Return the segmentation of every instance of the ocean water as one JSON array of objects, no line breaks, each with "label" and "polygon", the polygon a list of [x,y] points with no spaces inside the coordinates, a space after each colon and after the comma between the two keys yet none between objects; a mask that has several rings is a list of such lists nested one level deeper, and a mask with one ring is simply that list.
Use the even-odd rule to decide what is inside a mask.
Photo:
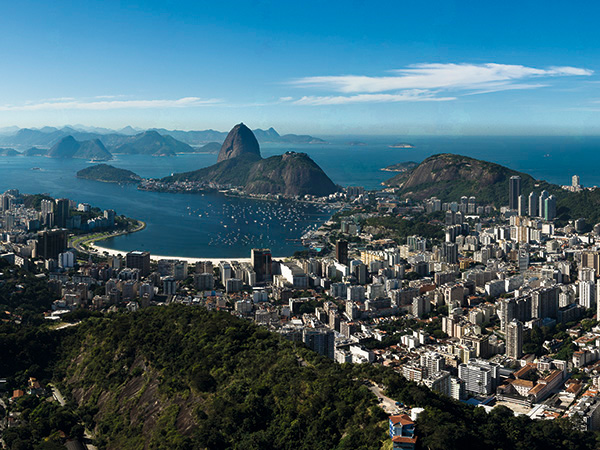
[{"label": "ocean water", "polygon": [[[40,157],[17,157],[0,157],[0,192],[14,187],[25,193],[47,193],[55,197],[66,197],[79,202],[86,202],[102,208],[111,208],[122,214],[145,221],[148,227],[141,232],[104,241],[103,246],[125,251],[138,249],[161,255],[214,258],[223,257],[248,257],[252,247],[268,246],[276,256],[288,255],[302,248],[295,240],[307,229],[326,221],[332,212],[314,206],[289,202],[270,202],[226,197],[220,194],[173,194],[139,191],[134,187],[76,179],[75,172],[91,164],[82,160],[57,160]],[[335,183],[343,186],[356,185],[371,189],[379,187],[383,181],[395,174],[380,169],[391,164],[408,161],[419,162],[431,155],[445,152],[461,154],[498,163],[554,183],[570,184],[571,176],[578,173],[584,186],[600,185],[600,137],[352,137],[330,137],[328,145],[263,145],[261,150],[264,158],[290,150],[306,152],[322,167]],[[134,155],[120,156],[109,164],[131,170],[145,177],[158,177],[208,166],[216,162],[216,155],[179,155],[172,158],[157,158]],[[407,142],[415,145],[412,149],[389,148],[390,143]],[[348,146],[349,141],[363,141],[367,146]]]}]

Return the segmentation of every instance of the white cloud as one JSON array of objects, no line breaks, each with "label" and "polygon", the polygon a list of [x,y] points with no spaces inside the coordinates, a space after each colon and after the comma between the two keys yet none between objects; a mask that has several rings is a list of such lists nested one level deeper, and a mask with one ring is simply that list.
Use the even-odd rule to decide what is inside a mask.
[{"label": "white cloud", "polygon": [[22,105],[0,105],[0,111],[31,111],[54,110],[102,110],[125,109],[144,109],[167,108],[184,108],[215,105],[222,101],[218,99],[204,99],[196,97],[186,97],[173,100],[136,100],[84,101],[69,99],[54,101],[44,101],[37,103],[29,103]]},{"label": "white cloud", "polygon": [[587,76],[592,74],[592,70],[570,67],[552,67],[548,69],[539,69],[518,65],[507,65],[490,63],[481,65],[467,64],[423,64],[410,66],[409,68],[391,71],[397,76],[374,77],[349,75],[345,76],[331,76],[309,77],[296,80],[291,83],[298,86],[327,88],[344,93],[370,93],[409,89],[479,89],[507,85],[521,79],[547,77],[582,75]]},{"label": "white cloud", "polygon": [[425,91],[419,91],[413,90],[395,94],[361,94],[349,96],[305,96],[295,101],[294,104],[305,105],[334,105],[358,103],[371,103],[419,101],[444,101],[455,100],[455,97],[435,97],[432,93]]},{"label": "white cloud", "polygon": [[[363,102],[443,100],[450,100],[456,97],[438,96],[443,92],[455,92],[455,95],[479,94],[518,89],[534,89],[548,86],[542,83],[525,83],[523,80],[570,76],[590,76],[594,72],[588,69],[564,66],[541,69],[519,65],[512,65],[490,63],[486,64],[424,64],[412,65],[407,68],[390,71],[394,75],[377,77],[357,75],[325,76],[309,77],[293,80],[290,84],[298,87],[323,89],[345,94],[356,94],[348,96],[304,97],[294,103],[301,104],[337,104]],[[392,92],[383,96],[387,92]]]}]

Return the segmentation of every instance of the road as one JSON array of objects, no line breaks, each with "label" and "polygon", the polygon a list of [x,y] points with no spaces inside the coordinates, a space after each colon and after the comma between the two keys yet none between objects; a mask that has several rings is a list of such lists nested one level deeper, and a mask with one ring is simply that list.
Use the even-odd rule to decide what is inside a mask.
[{"label": "road", "polygon": [[93,233],[86,235],[81,235],[75,236],[71,239],[70,244],[72,246],[78,251],[84,254],[91,254],[89,253],[97,254],[96,250],[92,248],[91,251],[83,247],[84,244],[90,246],[96,242],[99,241],[118,236],[137,232],[143,230],[146,226],[145,222],[137,220],[137,226],[131,230],[120,230],[111,232],[97,233]]},{"label": "road", "polygon": [[58,330],[73,326],[75,326],[81,323],[80,320],[79,322],[69,323],[64,323],[54,328],[54,330]]},{"label": "road", "polygon": [[397,414],[401,412],[398,406],[396,406],[396,401],[384,395],[381,388],[372,382],[368,389],[375,394],[379,400],[379,406],[388,414]]},{"label": "road", "polygon": [[[51,387],[54,399],[59,402],[60,406],[65,406],[66,402],[63,396],[59,390],[56,386],[52,384],[47,385]],[[97,448],[89,442],[93,439],[93,435],[85,428],[84,435],[84,443],[88,450],[97,450]]]}]

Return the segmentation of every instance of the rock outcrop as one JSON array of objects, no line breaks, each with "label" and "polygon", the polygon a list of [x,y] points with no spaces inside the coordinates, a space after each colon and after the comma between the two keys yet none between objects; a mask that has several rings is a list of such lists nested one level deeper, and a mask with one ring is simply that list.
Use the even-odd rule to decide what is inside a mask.
[{"label": "rock outcrop", "polygon": [[231,130],[227,136],[220,150],[217,161],[218,163],[233,158],[248,154],[260,157],[260,148],[257,140],[254,134],[247,126],[242,123],[240,123]]}]

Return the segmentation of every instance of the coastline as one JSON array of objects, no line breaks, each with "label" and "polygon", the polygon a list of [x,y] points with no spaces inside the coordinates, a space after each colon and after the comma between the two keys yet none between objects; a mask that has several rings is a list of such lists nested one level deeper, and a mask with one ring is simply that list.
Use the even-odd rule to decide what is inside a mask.
[{"label": "coastline", "polygon": [[[193,264],[199,262],[211,261],[215,265],[222,261],[231,262],[236,261],[241,263],[244,262],[251,262],[251,257],[243,257],[211,258],[189,257],[166,255],[156,255],[151,253],[151,261],[157,261],[161,259],[174,259],[188,262],[188,264]],[[115,250],[94,244],[89,245],[97,251],[97,252],[101,254],[105,252],[110,256],[115,256],[119,255],[124,256],[128,251]],[[272,260],[282,260],[288,258],[290,256],[273,256]]]}]

